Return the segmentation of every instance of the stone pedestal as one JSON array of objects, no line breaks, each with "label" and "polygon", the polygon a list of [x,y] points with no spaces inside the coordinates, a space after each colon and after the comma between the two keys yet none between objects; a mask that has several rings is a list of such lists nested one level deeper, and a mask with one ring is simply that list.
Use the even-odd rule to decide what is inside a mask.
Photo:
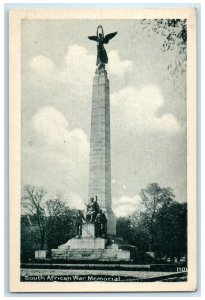
[{"label": "stone pedestal", "polygon": [[87,238],[75,238],[71,239],[65,244],[59,246],[58,249],[63,250],[68,250],[72,249],[79,250],[87,249],[94,250],[101,249],[105,249],[105,239],[101,238],[95,238],[89,237]]},{"label": "stone pedestal", "polygon": [[47,257],[48,251],[46,250],[38,250],[36,251],[35,252],[35,259],[46,259]]},{"label": "stone pedestal", "polygon": [[67,241],[69,242],[59,246],[58,249],[52,249],[51,252],[52,258],[56,260],[59,259],[81,261],[87,261],[91,260],[102,261],[130,261],[130,252],[120,249],[117,244],[113,244],[106,246],[107,239],[103,238],[95,238],[94,233],[94,224],[89,223],[85,223],[82,227],[82,238],[73,238]]},{"label": "stone pedestal", "polygon": [[82,225],[82,237],[95,237],[95,228],[94,224],[90,223],[86,223]]},{"label": "stone pedestal", "polygon": [[108,247],[105,246],[106,241],[102,238],[93,238],[85,238],[77,239],[75,238],[70,240],[65,244],[58,247],[58,249],[52,249],[51,252],[52,258],[56,260],[63,259],[68,261],[72,260],[77,261],[105,261],[130,261],[130,252],[126,250],[119,249],[116,244]]},{"label": "stone pedestal", "polygon": [[105,69],[101,67],[101,71],[97,70],[93,80],[92,106],[91,117],[90,146],[89,180],[89,184],[88,195],[89,198],[94,197],[92,198],[98,197],[98,203],[100,207],[106,215],[108,221],[107,226],[107,231],[109,235],[116,235],[116,218],[112,210],[111,195],[111,157],[110,134],[110,102],[109,81],[107,77],[107,73]]}]

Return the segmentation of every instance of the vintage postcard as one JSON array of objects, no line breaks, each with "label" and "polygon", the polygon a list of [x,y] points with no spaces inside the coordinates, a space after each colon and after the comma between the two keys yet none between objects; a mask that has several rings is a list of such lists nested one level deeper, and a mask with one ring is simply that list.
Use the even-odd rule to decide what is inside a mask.
[{"label": "vintage postcard", "polygon": [[9,72],[10,180],[10,291],[15,292],[91,292],[160,291],[195,291],[197,286],[196,271],[196,59],[196,14],[194,8],[182,9],[111,9],[11,10],[9,16]]}]

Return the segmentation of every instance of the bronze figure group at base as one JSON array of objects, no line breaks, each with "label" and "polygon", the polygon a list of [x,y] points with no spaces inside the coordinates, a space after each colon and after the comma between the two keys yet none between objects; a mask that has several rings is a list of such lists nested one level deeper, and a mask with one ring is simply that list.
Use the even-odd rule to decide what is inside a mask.
[{"label": "bronze figure group at base", "polygon": [[96,199],[92,198],[90,198],[89,202],[85,204],[87,208],[86,214],[85,217],[81,210],[78,210],[76,217],[77,239],[78,237],[79,239],[82,235],[82,229],[83,223],[93,223],[95,227],[95,237],[106,237],[107,235],[107,219],[105,215],[102,210],[99,206],[96,195]]}]

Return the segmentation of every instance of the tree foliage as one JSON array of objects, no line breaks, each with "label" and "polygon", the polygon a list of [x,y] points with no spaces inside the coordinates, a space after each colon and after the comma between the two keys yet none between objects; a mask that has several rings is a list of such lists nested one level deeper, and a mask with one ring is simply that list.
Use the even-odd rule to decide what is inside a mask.
[{"label": "tree foliage", "polygon": [[139,253],[151,252],[155,252],[155,255],[160,258],[176,258],[179,260],[182,256],[186,256],[187,252],[187,208],[186,203],[179,203],[174,200],[175,196],[171,188],[160,187],[156,182],[148,185],[145,189],[142,189],[140,194],[141,196],[143,207],[142,211],[136,211],[131,215],[127,217],[117,219],[117,235],[121,236],[129,241],[130,243],[138,248]]},{"label": "tree foliage", "polygon": [[141,22],[142,25],[144,25],[144,29],[148,27],[148,33],[151,30],[163,36],[164,37],[164,41],[162,45],[162,50],[164,51],[173,50],[175,46],[176,46],[183,51],[185,50],[187,42],[187,24],[186,19],[152,19],[154,20],[147,19],[143,19]]},{"label": "tree foliage", "polygon": [[141,214],[141,218],[143,222],[145,227],[147,227],[147,228],[149,232],[149,251],[154,251],[156,247],[156,224],[159,210],[163,207],[165,207],[169,206],[175,196],[170,188],[161,188],[157,183],[153,183],[148,185],[146,189],[142,189],[140,193],[143,205],[144,205],[145,209]]},{"label": "tree foliage", "polygon": [[176,51],[177,56],[173,62],[169,63],[167,67],[171,75],[177,77],[182,73],[186,72],[187,48],[187,23],[186,19],[142,19],[141,24],[145,33],[147,30],[147,36],[149,39],[151,31],[156,33],[156,35],[160,35],[163,37],[162,42],[161,49],[163,52],[172,51]]},{"label": "tree foliage", "polygon": [[159,210],[156,224],[157,232],[157,246],[158,244],[157,251],[161,257],[171,257],[171,258],[175,257],[179,259],[186,253],[187,245],[187,204],[185,203],[180,204],[174,201],[170,205]]},{"label": "tree foliage", "polygon": [[21,218],[21,247],[22,257],[28,257],[27,252],[34,252],[34,250],[47,249],[45,250],[55,248],[59,245],[65,243],[68,239],[72,237],[76,234],[75,230],[76,230],[74,215],[76,214],[76,209],[70,209],[66,204],[61,194],[54,195],[52,198],[49,196],[45,189],[34,186],[27,185],[23,187],[22,200],[23,214]]},{"label": "tree foliage", "polygon": [[45,237],[47,229],[47,222],[46,213],[44,207],[44,198],[45,198],[47,194],[46,190],[45,190],[41,188],[36,188],[35,186],[27,185],[25,185],[23,191],[22,203],[23,207],[25,204],[25,208],[27,211],[29,216],[32,216],[32,218],[35,222],[39,232],[40,238],[40,249],[44,249],[45,243]]}]

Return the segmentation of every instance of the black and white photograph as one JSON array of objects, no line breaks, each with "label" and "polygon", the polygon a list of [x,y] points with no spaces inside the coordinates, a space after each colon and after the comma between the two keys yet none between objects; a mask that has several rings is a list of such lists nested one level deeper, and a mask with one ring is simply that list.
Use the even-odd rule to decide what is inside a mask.
[{"label": "black and white photograph", "polygon": [[196,290],[196,247],[195,224],[196,220],[195,127],[195,8],[186,9],[114,10],[14,10],[10,11],[10,204],[10,287],[11,291],[44,291],[192,291]]}]

